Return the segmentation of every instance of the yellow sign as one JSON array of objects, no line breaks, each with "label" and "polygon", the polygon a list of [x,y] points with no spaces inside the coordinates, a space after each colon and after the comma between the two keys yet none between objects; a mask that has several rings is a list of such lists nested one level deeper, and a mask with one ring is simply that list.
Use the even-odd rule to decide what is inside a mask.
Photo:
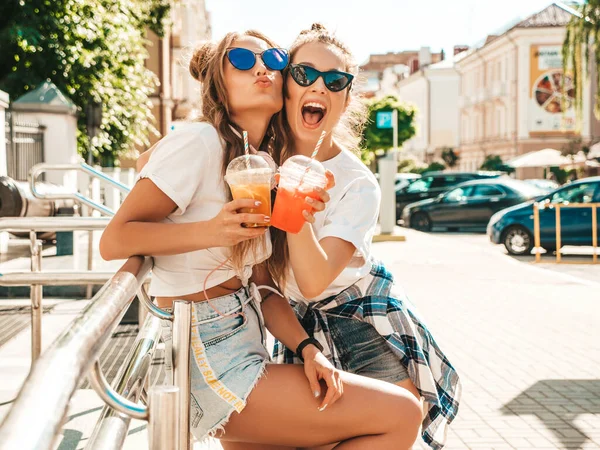
[{"label": "yellow sign", "polygon": [[529,128],[530,134],[570,134],[576,131],[576,116],[573,101],[574,89],[573,91],[572,77],[568,74],[564,75],[562,61],[562,45],[532,45],[530,49],[530,83],[529,116]]}]

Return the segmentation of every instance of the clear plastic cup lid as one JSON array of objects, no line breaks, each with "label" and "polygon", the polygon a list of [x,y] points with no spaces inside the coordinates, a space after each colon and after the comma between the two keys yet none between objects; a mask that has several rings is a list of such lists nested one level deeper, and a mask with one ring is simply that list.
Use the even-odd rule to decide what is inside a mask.
[{"label": "clear plastic cup lid", "polygon": [[318,161],[302,155],[298,155],[288,158],[281,167],[280,171],[284,184],[292,184],[315,186],[325,187],[327,179],[325,175],[326,171],[323,165]]},{"label": "clear plastic cup lid", "polygon": [[274,174],[273,170],[263,157],[256,155],[245,155],[236,158],[231,161],[227,167],[225,179],[230,184],[261,183],[271,183]]},{"label": "clear plastic cup lid", "polygon": [[316,160],[303,155],[297,155],[291,157],[285,161],[282,167],[286,170],[294,171],[298,171],[304,174],[306,171],[306,175],[310,175],[325,176],[326,171],[324,167],[320,162]]}]

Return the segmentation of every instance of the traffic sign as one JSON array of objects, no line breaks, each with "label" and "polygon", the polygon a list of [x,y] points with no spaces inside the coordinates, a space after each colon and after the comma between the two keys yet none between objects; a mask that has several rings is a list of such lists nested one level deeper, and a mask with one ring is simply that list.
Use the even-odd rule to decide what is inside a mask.
[{"label": "traffic sign", "polygon": [[393,112],[391,111],[378,111],[376,116],[376,120],[377,128],[384,129],[388,129],[393,128]]}]

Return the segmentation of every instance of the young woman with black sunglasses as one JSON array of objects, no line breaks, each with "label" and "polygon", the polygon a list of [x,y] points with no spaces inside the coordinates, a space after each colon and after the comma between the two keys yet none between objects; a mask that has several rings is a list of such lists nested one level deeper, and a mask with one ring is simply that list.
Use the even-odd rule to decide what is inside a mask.
[{"label": "young woman with black sunglasses", "polygon": [[[134,255],[153,255],[155,260],[150,290],[159,307],[169,308],[175,299],[193,301],[191,368],[191,431],[198,440],[211,434],[225,441],[251,442],[264,449],[274,446],[306,447],[339,442],[338,449],[409,449],[416,438],[420,420],[420,405],[407,391],[387,383],[339,371],[332,366],[320,351],[318,342],[310,338],[299,323],[286,299],[269,291],[263,301],[256,285],[274,285],[262,263],[270,254],[270,243],[264,230],[241,227],[244,222],[268,222],[267,216],[239,213],[240,208],[254,206],[254,201],[232,200],[222,175],[229,162],[244,152],[240,131],[247,130],[250,145],[259,149],[269,128],[279,129],[273,118],[283,106],[281,70],[287,65],[287,54],[260,33],[228,34],[218,45],[206,44],[195,53],[189,70],[202,84],[202,119],[166,136],[155,148],[140,174],[140,178],[103,234],[99,249],[106,259],[128,258]],[[304,359],[304,365],[269,364],[269,356],[264,346],[265,326]],[[171,323],[165,323],[163,336],[168,350],[171,340]],[[317,210],[323,210],[323,203],[317,201]]]},{"label": "young woman with black sunglasses", "polygon": [[[444,446],[449,425],[457,414],[462,388],[457,373],[404,293],[394,281],[392,275],[381,262],[373,260],[371,245],[379,214],[380,188],[373,174],[352,152],[358,150],[362,126],[366,119],[365,107],[351,90],[352,82],[359,71],[348,48],[320,24],[314,24],[310,30],[302,31],[290,48],[290,64],[284,86],[285,105],[283,126],[289,137],[285,145],[274,146],[273,158],[280,165],[289,157],[298,154],[310,156],[323,130],[328,133],[316,158],[335,176],[335,186],[328,190],[330,198],[324,212],[313,216],[306,215],[307,222],[299,234],[284,233],[276,229],[272,229],[273,253],[267,262],[270,272],[286,296],[290,299],[298,317],[309,335],[318,339],[326,356],[339,369],[396,384],[419,399],[424,399],[425,412],[422,424],[422,437],[433,449]],[[281,342],[277,342],[275,352],[276,362],[299,363],[300,359]]]}]

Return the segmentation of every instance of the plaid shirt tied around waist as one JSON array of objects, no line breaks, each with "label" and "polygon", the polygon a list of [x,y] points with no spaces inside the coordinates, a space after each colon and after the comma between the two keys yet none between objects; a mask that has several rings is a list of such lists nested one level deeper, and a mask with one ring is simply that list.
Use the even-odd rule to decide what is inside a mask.
[{"label": "plaid shirt tied around waist", "polygon": [[[394,353],[406,368],[412,381],[421,395],[426,400],[428,408],[427,414],[423,421],[422,438],[434,450],[440,449],[444,446],[449,425],[457,415],[462,389],[458,374],[441,350],[426,326],[418,316],[414,307],[403,292],[395,286],[392,274],[379,262],[373,262],[370,275],[336,295],[320,301],[308,304],[289,300],[307,333],[317,339],[324,347],[323,354],[338,368],[342,368],[327,322],[327,315],[363,321],[371,324],[386,341]],[[280,342],[276,341],[274,351],[274,360],[278,363],[302,363],[295,355]]]}]

